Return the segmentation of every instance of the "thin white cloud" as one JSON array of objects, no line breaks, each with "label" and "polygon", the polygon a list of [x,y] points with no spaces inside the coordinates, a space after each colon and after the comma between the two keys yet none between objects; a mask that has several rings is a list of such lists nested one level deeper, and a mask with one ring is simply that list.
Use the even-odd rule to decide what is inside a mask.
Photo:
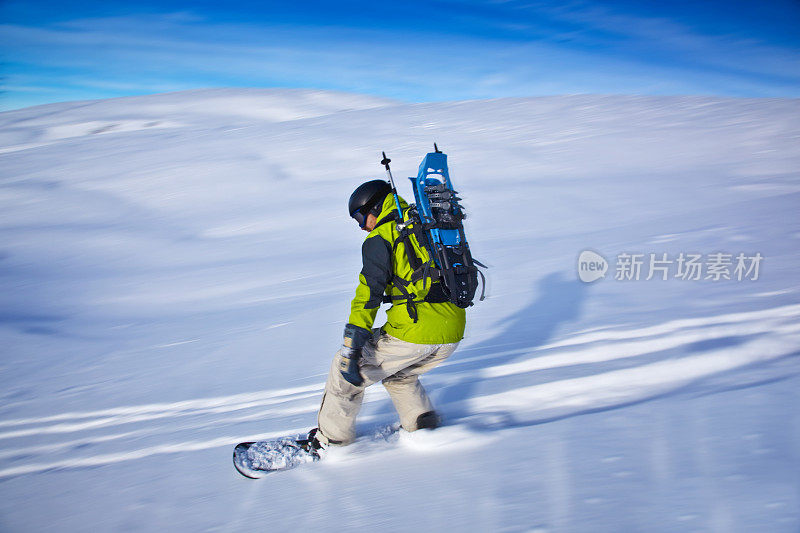
[{"label": "thin white cloud", "polygon": [[[558,25],[552,36],[572,35],[566,44],[549,39],[521,40],[357,28],[213,23],[189,13],[72,20],[43,28],[9,24],[0,26],[0,47],[14,57],[19,71],[7,73],[6,86],[18,93],[31,86],[51,87],[56,84],[93,90],[135,94],[193,87],[224,86],[287,86],[338,89],[406,99],[433,100],[587,92],[606,93],[760,94],[774,96],[797,94],[800,78],[796,55],[785,49],[725,37],[701,35],[669,20],[620,15],[593,5],[577,10],[548,9],[547,16],[570,23]],[[604,39],[628,43],[637,49],[629,54],[597,45]],[[659,60],[646,61],[649,52]],[[731,53],[746,61],[730,60]],[[24,83],[16,77],[26,74]]]},{"label": "thin white cloud", "polygon": [[[601,32],[614,38],[594,38],[586,36],[586,30],[582,34],[588,43],[612,40],[636,53],[658,52],[662,58],[671,57],[673,62],[684,63],[687,67],[693,64],[748,75],[766,75],[791,79],[796,82],[800,81],[800,50],[774,46],[751,37],[747,38],[728,34],[701,33],[687,25],[662,17],[645,17],[616,12],[602,3],[581,3],[571,3],[569,7],[547,8],[547,14],[557,20],[574,24],[592,32]],[[661,58],[652,58],[656,62]]]}]

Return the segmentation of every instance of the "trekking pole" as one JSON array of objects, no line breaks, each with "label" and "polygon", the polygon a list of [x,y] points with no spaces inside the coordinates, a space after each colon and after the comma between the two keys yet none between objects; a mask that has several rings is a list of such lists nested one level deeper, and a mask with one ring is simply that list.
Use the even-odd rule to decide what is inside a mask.
[{"label": "trekking pole", "polygon": [[391,185],[392,191],[395,201],[399,218],[399,224],[402,224],[403,220],[403,216],[402,209],[400,204],[398,195],[390,168],[389,163],[392,161],[386,156],[385,152],[382,152],[383,160],[382,158],[381,164],[384,165]]}]

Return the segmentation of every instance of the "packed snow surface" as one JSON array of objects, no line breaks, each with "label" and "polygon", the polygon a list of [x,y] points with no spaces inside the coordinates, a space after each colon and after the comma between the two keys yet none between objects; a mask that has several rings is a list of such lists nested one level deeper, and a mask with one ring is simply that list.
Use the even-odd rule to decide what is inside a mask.
[{"label": "packed snow surface", "polygon": [[[573,96],[414,104],[332,92],[276,90],[215,90],[42,106],[0,113],[0,531],[284,531],[356,528],[377,531],[797,531],[800,527],[800,139],[799,100],[692,97]],[[319,462],[252,482],[235,473],[230,457],[236,442],[301,433],[313,427],[326,373],[340,341],[360,266],[361,233],[344,210],[350,191],[364,180],[383,177],[379,152],[388,152],[401,195],[412,196],[408,180],[435,140],[449,156],[451,176],[468,213],[466,229],[474,255],[489,265],[488,298],[468,310],[467,334],[455,356],[422,379],[448,426],[434,432],[404,433],[376,444],[375,436],[397,421],[390,401],[379,385],[369,389],[359,422],[360,442]],[[676,261],[680,254],[732,254],[731,279],[686,279],[647,275],[652,256]],[[579,282],[577,257],[589,249],[610,263],[604,280]],[[641,279],[615,280],[621,254],[643,254]],[[738,254],[763,256],[758,273],[740,280],[732,272]]]}]

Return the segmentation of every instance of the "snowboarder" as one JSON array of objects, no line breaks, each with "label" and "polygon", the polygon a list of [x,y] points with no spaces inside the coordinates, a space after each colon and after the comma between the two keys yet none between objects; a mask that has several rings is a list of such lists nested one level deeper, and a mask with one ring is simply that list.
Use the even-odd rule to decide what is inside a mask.
[{"label": "snowboarder", "polygon": [[[343,345],[335,355],[327,380],[318,416],[318,426],[309,433],[309,444],[316,449],[332,445],[347,445],[355,440],[355,422],[366,387],[379,381],[384,385],[399,415],[401,426],[407,431],[437,428],[440,420],[419,380],[420,375],[434,368],[452,354],[463,337],[466,318],[465,310],[450,302],[440,282],[413,269],[410,261],[428,263],[431,259],[425,247],[420,245],[415,235],[402,239],[398,230],[398,203],[404,214],[409,206],[402,198],[393,196],[390,184],[380,179],[361,184],[351,195],[348,206],[350,215],[368,235],[362,246],[362,267],[344,334]],[[371,329],[381,303],[391,303],[384,326]]]}]

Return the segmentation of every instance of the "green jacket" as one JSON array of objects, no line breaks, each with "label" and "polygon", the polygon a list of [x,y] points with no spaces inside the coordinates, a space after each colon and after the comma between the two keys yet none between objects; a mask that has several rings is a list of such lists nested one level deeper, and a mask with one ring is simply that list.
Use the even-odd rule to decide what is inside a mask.
[{"label": "green jacket", "polygon": [[[416,323],[410,315],[406,300],[394,300],[392,306],[387,312],[387,322],[382,327],[383,331],[396,338],[416,344],[437,344],[459,342],[463,337],[466,319],[465,310],[450,302],[432,303],[422,301],[431,290],[440,291],[439,282],[432,284],[430,279],[411,282],[413,272],[403,242],[394,247],[394,243],[398,239],[397,222],[393,220],[380,224],[386,217],[397,211],[393,196],[389,194],[384,200],[378,226],[369,233],[362,246],[363,267],[359,275],[359,284],[351,304],[349,323],[368,330],[372,328],[378,309],[383,300],[384,293],[390,296],[403,296],[403,292],[393,280],[396,276],[408,282],[404,290],[415,295]],[[426,249],[418,243],[413,234],[410,238],[416,254],[424,263],[432,262]],[[404,216],[409,206],[401,197],[400,201]]]}]

